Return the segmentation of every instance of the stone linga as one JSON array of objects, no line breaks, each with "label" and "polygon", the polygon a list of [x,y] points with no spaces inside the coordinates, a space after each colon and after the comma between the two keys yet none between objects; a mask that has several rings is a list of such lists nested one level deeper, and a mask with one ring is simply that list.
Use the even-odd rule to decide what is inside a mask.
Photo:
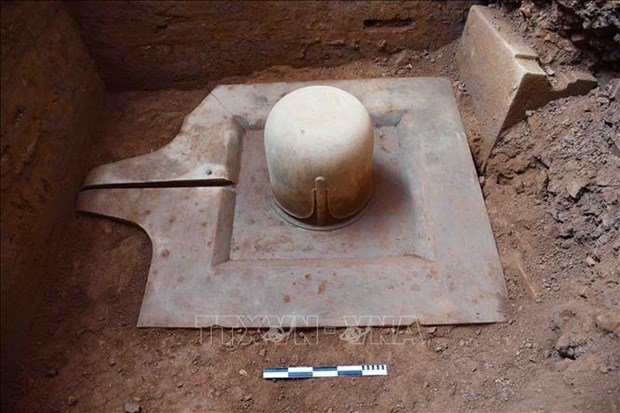
[{"label": "stone linga", "polygon": [[342,226],[352,222],[352,218],[364,208],[371,196],[373,184],[373,153],[374,131],[368,111],[356,97],[338,88],[330,86],[310,86],[293,91],[282,98],[275,104],[266,121],[264,136],[264,142],[271,187],[276,204],[284,213],[283,218],[293,217],[288,221],[303,226],[310,226],[316,229],[326,229]]}]

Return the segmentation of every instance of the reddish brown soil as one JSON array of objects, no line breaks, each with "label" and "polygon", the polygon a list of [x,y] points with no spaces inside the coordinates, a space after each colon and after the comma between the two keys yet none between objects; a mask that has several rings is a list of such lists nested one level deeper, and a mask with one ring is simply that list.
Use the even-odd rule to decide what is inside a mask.
[{"label": "reddish brown soil", "polygon": [[332,67],[358,59],[385,56],[405,48],[434,50],[460,37],[468,9],[476,0],[431,2],[427,1],[356,1],[352,2],[306,1],[293,3],[280,1],[167,1],[140,2],[70,1],[65,2],[80,28],[82,37],[106,85],[114,90],[175,88],[182,89],[203,88],[210,82],[232,75],[244,75],[270,67],[276,62],[297,67],[313,66]]},{"label": "reddish brown soil", "polygon": [[[145,412],[260,411],[376,412],[434,411],[491,411],[620,412],[620,313],[619,233],[620,229],[619,100],[603,85],[587,96],[563,99],[531,113],[499,142],[481,180],[509,291],[506,313],[510,321],[502,324],[401,330],[373,329],[373,338],[394,339],[405,344],[372,344],[368,334],[359,344],[339,338],[343,331],[304,332],[311,345],[295,345],[292,338],[281,344],[263,341],[260,334],[240,332],[226,338],[202,336],[195,330],[139,329],[135,327],[151,255],[150,242],[146,234],[133,226],[78,214],[68,223],[64,244],[54,272],[50,273],[45,305],[38,317],[33,345],[28,349],[10,405],[12,411],[90,411],[123,412],[125,403],[135,403]],[[95,165],[154,150],[173,138],[183,118],[209,91],[126,92],[109,95],[101,141],[93,148]],[[403,52],[388,59],[357,61],[337,68],[294,69],[278,66],[246,78],[223,80],[247,82],[388,76],[444,75],[452,77],[471,145],[475,145],[477,127],[462,84],[455,78],[452,61],[455,43],[432,53]],[[328,364],[388,363],[391,374],[385,378],[355,378],[273,382],[260,379],[263,366]]]}]

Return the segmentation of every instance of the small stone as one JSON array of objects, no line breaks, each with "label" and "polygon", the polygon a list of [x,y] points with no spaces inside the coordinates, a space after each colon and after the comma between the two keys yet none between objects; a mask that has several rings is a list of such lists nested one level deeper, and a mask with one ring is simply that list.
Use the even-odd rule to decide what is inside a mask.
[{"label": "small stone", "polygon": [[566,189],[570,197],[576,200],[580,197],[583,189],[589,184],[589,180],[587,178],[579,177],[574,179],[570,179],[566,184]]},{"label": "small stone", "polygon": [[595,319],[595,323],[597,327],[607,332],[620,336],[620,311],[614,312],[604,312],[597,315]]},{"label": "small stone", "polygon": [[464,395],[465,400],[468,402],[474,402],[477,398],[477,396],[475,392],[472,391],[465,394]]},{"label": "small stone", "polygon": [[264,357],[266,354],[266,350],[263,348],[261,348],[258,353],[260,357]]},{"label": "small stone", "polygon": [[439,353],[440,352],[443,350],[442,346],[438,346],[436,347],[435,347],[434,351]]},{"label": "small stone", "polygon": [[581,287],[578,292],[578,296],[582,298],[587,298],[588,296],[588,291],[589,291],[587,287]]},{"label": "small stone", "polygon": [[251,395],[246,395],[244,396],[243,397],[243,401],[248,401],[252,400],[253,396]]},{"label": "small stone", "polygon": [[115,359],[114,358],[110,358],[108,361],[108,363],[110,366],[114,366],[116,363]]},{"label": "small stone", "polygon": [[574,236],[574,229],[570,224],[566,223],[560,226],[558,230],[558,236],[565,239],[570,238]]},{"label": "small stone", "polygon": [[185,385],[182,383],[178,383],[177,386],[177,388],[181,388]]},{"label": "small stone", "polygon": [[72,406],[76,404],[78,400],[76,396],[72,395],[71,394],[68,398],[68,403],[71,407]]},{"label": "small stone", "polygon": [[400,67],[406,64],[406,63],[409,58],[408,54],[406,50],[404,50],[394,55],[393,56],[393,62],[396,67]]},{"label": "small stone", "polygon": [[528,19],[532,16],[533,12],[533,5],[529,3],[524,3],[519,9],[524,18]]},{"label": "small stone", "polygon": [[245,369],[241,369],[240,371],[239,369],[239,374],[243,376],[247,376],[248,374],[248,373]]},{"label": "small stone", "polygon": [[124,412],[127,413],[140,413],[142,410],[141,406],[139,404],[135,403],[125,403],[124,406]]},{"label": "small stone", "polygon": [[597,263],[596,262],[591,256],[587,256],[586,258],[586,262],[588,266],[593,266]]}]

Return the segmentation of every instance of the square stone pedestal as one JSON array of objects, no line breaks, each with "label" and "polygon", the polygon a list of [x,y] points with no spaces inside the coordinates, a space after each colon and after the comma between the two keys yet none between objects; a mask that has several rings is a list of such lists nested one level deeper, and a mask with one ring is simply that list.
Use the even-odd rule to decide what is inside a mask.
[{"label": "square stone pedestal", "polygon": [[[296,327],[374,325],[486,323],[504,320],[500,309],[506,293],[501,266],[468,145],[449,81],[439,77],[332,81],[219,86],[187,117],[179,134],[170,144],[154,153],[98,167],[89,173],[77,209],[129,221],[143,227],[153,242],[153,256],[138,326],[173,327]],[[375,190],[370,204],[357,222],[333,231],[310,231],[290,224],[275,211],[271,197],[261,130],[271,107],[286,93],[311,84],[333,85],[353,94],[366,106],[375,124]]]}]

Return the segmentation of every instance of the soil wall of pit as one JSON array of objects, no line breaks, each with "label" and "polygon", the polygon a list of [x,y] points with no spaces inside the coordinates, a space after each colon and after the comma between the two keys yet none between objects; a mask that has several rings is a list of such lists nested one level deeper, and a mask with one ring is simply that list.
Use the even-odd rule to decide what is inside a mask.
[{"label": "soil wall of pit", "polygon": [[80,39],[76,25],[61,2],[3,2],[1,8],[1,228],[1,354],[3,393],[7,378],[14,369],[21,344],[26,335],[42,293],[47,272],[45,264],[61,234],[64,222],[73,209],[77,192],[88,166],[85,160],[103,96],[103,89],[94,64]]},{"label": "soil wall of pit", "polygon": [[73,1],[67,3],[106,85],[114,89],[192,88],[210,86],[212,82],[225,76],[245,75],[274,65],[305,66],[334,66],[359,58],[381,56],[403,49],[433,50],[446,44],[460,36],[470,6],[478,1],[315,1],[293,2],[269,1],[155,2]]}]

